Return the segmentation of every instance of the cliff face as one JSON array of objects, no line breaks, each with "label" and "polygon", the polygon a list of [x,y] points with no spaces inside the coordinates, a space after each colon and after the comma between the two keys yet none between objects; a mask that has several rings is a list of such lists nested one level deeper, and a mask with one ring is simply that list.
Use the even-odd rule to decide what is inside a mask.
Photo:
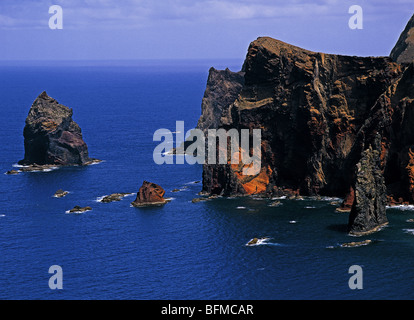
[{"label": "cliff face", "polygon": [[24,138],[25,154],[24,158],[18,164],[29,165],[35,164],[40,165],[82,165],[90,163],[93,159],[89,158],[87,144],[83,141],[80,127],[72,119],[73,110],[61,104],[43,92],[36,99],[33,103],[26,119],[24,130]]},{"label": "cliff face", "polygon": [[414,14],[409,21],[406,27],[400,36],[395,46],[392,50],[390,56],[393,60],[399,63],[410,63],[414,61]]},{"label": "cliff face", "polygon": [[366,58],[332,55],[312,52],[269,38],[259,38],[250,45],[243,68],[245,82],[237,98],[226,108],[222,111],[217,127],[228,129],[235,128],[262,129],[262,170],[256,177],[239,175],[241,168],[229,165],[204,165],[203,190],[210,193],[240,194],[263,193],[276,194],[285,190],[306,195],[324,194],[329,195],[342,195],[348,192],[352,181],[349,172],[357,161],[349,158],[359,130],[364,123],[379,96],[402,74],[403,70],[400,65],[385,57],[375,58]]},{"label": "cliff face", "polygon": [[228,69],[224,70],[217,70],[214,68],[210,68],[206,88],[202,102],[202,114],[198,122],[197,128],[204,130],[215,128],[219,126],[222,113],[227,110],[230,105],[236,99],[242,88],[244,83],[244,72],[233,72]]},{"label": "cliff face", "polygon": [[[350,227],[355,233],[365,228],[352,227],[354,221],[367,221],[379,204],[385,210],[384,197],[387,192],[389,202],[414,202],[414,98],[414,67],[411,56],[414,16],[408,24],[390,57],[365,57],[345,56],[313,52],[267,37],[259,38],[251,43],[243,66],[244,82],[228,80],[224,87],[209,76],[206,93],[220,86],[220,94],[212,97],[207,105],[203,99],[202,115],[198,124],[198,128],[251,129],[262,129],[261,150],[261,172],[254,176],[245,176],[241,174],[244,164],[205,164],[203,168],[203,191],[210,194],[313,195],[322,195],[346,197],[345,211],[354,207]],[[375,204],[363,202],[371,188],[377,190]],[[363,178],[357,168],[368,164],[370,178]],[[375,161],[366,152],[374,147],[377,157]],[[378,224],[387,220],[383,218],[370,219]],[[214,110],[210,105],[221,105]],[[374,226],[365,223],[368,229]]]}]

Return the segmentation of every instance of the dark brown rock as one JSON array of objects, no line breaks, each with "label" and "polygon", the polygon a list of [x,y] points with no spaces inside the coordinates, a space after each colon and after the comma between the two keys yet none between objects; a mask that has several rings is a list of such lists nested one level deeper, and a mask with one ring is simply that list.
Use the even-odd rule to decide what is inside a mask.
[{"label": "dark brown rock", "polygon": [[354,202],[355,197],[355,193],[353,188],[352,185],[349,189],[349,191],[345,197],[345,198],[341,204],[336,210],[338,212],[343,212],[347,213],[351,212],[352,207]]},{"label": "dark brown rock", "polygon": [[89,158],[87,145],[83,140],[80,127],[72,119],[73,110],[60,104],[54,99],[48,96],[46,92],[42,92],[36,99],[33,104],[26,119],[26,124],[24,130],[24,137],[25,155],[23,160],[19,161],[19,164],[28,165],[56,165],[60,166],[67,165],[83,165],[92,163],[94,159]]},{"label": "dark brown rock", "polygon": [[204,131],[211,128],[217,128],[220,122],[221,116],[227,112],[228,108],[235,100],[243,87],[244,81],[244,72],[233,72],[228,69],[222,70],[217,70],[214,68],[210,68],[207,82],[207,86],[202,101],[202,114],[198,122],[197,128]]},{"label": "dark brown rock", "polygon": [[355,186],[355,198],[349,218],[348,229],[349,233],[353,235],[364,235],[376,231],[382,226],[386,225],[388,222],[386,214],[386,206],[387,202],[385,180],[382,174],[380,166],[380,151],[374,149],[370,146],[367,150],[363,151],[361,158],[356,167],[357,168]]},{"label": "dark brown rock", "polygon": [[192,203],[197,203],[205,201],[206,201],[210,200],[208,198],[204,198],[200,197],[201,198],[196,198],[192,199]]},{"label": "dark brown rock", "polygon": [[131,204],[136,207],[156,205],[163,205],[170,201],[164,198],[165,190],[160,186],[154,183],[148,182],[149,181],[144,181],[138,192],[135,200]]},{"label": "dark brown rock", "polygon": [[399,63],[409,63],[414,62],[414,14],[407,24],[404,30],[400,36],[395,46],[392,50],[390,56],[393,60]]},{"label": "dark brown rock", "polygon": [[69,213],[82,213],[92,210],[92,208],[88,206],[85,207],[75,206],[73,209],[69,210]]},{"label": "dark brown rock", "polygon": [[131,194],[132,193],[115,193],[104,197],[99,201],[103,203],[108,203],[116,201],[119,201],[124,197]]},{"label": "dark brown rock", "polygon": [[67,191],[65,191],[61,189],[60,189],[56,191],[54,195],[54,197],[59,198],[65,197],[69,192]]},{"label": "dark brown rock", "polygon": [[362,241],[356,242],[352,242],[341,244],[341,247],[345,247],[347,248],[354,247],[358,247],[367,245],[372,243],[372,240],[368,240],[370,239]]},{"label": "dark brown rock", "polygon": [[10,170],[6,172],[6,175],[15,175],[21,173],[19,171],[15,170]]}]

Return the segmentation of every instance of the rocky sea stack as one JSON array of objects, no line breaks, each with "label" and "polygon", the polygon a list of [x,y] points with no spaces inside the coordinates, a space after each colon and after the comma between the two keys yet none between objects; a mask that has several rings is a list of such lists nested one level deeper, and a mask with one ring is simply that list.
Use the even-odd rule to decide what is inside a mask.
[{"label": "rocky sea stack", "polygon": [[165,190],[160,186],[154,183],[148,182],[149,181],[144,181],[138,192],[135,200],[130,204],[135,207],[154,206],[158,206],[163,205],[170,201],[164,198]]},{"label": "rocky sea stack", "polygon": [[[371,220],[372,214],[385,214],[385,197],[414,204],[414,74],[413,55],[414,15],[406,27],[390,57],[363,57],[328,54],[306,50],[268,37],[261,37],[251,43],[241,72],[210,70],[206,91],[202,104],[202,113],[197,127],[205,131],[209,129],[261,129],[261,171],[253,176],[242,175],[244,164],[204,164],[203,169],[203,192],[207,194],[240,195],[259,194],[269,196],[279,195],[330,196],[346,198],[342,211],[349,211],[355,206],[350,230],[367,232],[385,221],[383,217]],[[365,165],[365,179],[356,168]],[[364,221],[362,226],[354,227],[352,222]],[[371,146],[378,146],[375,151],[369,151]]]},{"label": "rocky sea stack", "polygon": [[60,104],[54,99],[48,96],[46,92],[42,92],[33,103],[26,119],[23,135],[24,139],[25,154],[23,159],[18,163],[22,165],[54,165],[58,166],[75,165],[85,165],[99,161],[89,157],[87,144],[83,141],[81,130],[77,123],[72,120],[73,110],[65,106]]}]

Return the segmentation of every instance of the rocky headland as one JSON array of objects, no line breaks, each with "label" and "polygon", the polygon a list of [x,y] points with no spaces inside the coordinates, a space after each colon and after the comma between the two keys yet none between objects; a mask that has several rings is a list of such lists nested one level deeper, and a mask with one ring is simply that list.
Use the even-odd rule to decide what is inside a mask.
[{"label": "rocky headland", "polygon": [[251,43],[241,72],[210,70],[206,89],[202,104],[202,114],[197,126],[206,132],[210,129],[261,129],[261,171],[254,176],[242,175],[245,164],[203,164],[203,192],[207,194],[237,195],[294,196],[330,196],[346,198],[338,211],[350,212],[349,229],[351,233],[360,234],[376,230],[386,222],[385,207],[387,202],[414,203],[414,55],[414,15],[408,23],[389,57],[363,57],[328,54],[306,50],[268,37],[261,37]]}]

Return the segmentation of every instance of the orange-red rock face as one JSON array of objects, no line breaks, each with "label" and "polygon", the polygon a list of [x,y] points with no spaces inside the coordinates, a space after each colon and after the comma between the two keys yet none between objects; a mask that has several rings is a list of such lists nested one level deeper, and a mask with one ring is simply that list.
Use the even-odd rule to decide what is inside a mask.
[{"label": "orange-red rock face", "polygon": [[154,205],[160,205],[164,204],[169,201],[164,198],[165,190],[160,186],[154,183],[148,182],[149,181],[144,181],[138,192],[135,200],[130,204],[137,207],[141,206]]}]

